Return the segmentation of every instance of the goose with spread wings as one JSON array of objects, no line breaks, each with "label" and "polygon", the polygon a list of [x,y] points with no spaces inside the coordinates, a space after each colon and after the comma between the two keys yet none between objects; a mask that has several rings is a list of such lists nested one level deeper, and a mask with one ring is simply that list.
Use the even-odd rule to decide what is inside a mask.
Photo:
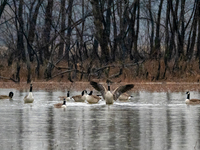
[{"label": "goose with spread wings", "polygon": [[98,83],[94,81],[91,81],[90,83],[93,87],[94,88],[101,93],[101,94],[103,98],[106,102],[106,104],[113,104],[114,100],[117,100],[121,94],[127,92],[127,91],[132,89],[134,86],[133,84],[129,84],[122,86],[117,87],[112,93],[110,90],[110,84],[108,81],[108,89],[106,89],[103,85]]}]

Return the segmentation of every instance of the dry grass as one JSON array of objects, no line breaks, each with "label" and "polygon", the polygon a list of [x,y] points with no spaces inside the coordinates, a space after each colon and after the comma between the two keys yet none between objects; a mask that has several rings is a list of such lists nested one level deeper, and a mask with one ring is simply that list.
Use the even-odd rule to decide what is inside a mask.
[{"label": "dry grass", "polygon": [[[168,62],[168,67],[165,78],[162,78],[165,70],[165,65],[163,60],[160,60],[160,75],[159,80],[156,80],[156,76],[158,75],[158,68],[159,62],[155,60],[148,60],[141,64],[130,66],[123,68],[123,74],[117,78],[113,78],[113,87],[117,86],[122,84],[131,83],[135,84],[134,91],[139,91],[143,90],[150,91],[180,91],[191,90],[198,91],[199,89],[200,73],[198,61],[184,62],[186,61],[179,62],[175,68],[174,65],[174,61]],[[41,66],[40,71],[40,75],[39,79],[35,73],[36,64],[34,62],[31,66],[31,78],[34,85],[34,89],[56,90],[69,89],[76,88],[74,89],[81,90],[87,88],[93,88],[89,85],[88,78],[88,74],[84,74],[82,80],[80,80],[81,74],[72,72],[71,75],[72,78],[75,83],[71,84],[68,79],[69,75],[68,73],[58,76],[48,81],[44,77],[44,73],[46,65]],[[20,79],[21,83],[16,83],[9,81],[11,80],[0,79],[0,88],[10,88],[25,89],[29,88],[29,84],[26,83],[27,75],[27,69],[26,64],[21,62]],[[16,63],[14,63],[10,66],[7,65],[7,60],[1,58],[0,63],[0,76],[11,78],[9,77],[15,78],[16,72]],[[83,62],[83,64],[77,66],[79,71],[83,69],[86,73],[90,65],[92,71],[100,67],[99,61],[93,62],[91,66],[89,60]],[[52,72],[52,76],[64,71],[68,67],[66,62],[59,62],[58,66],[65,69],[54,69]],[[118,73],[120,69],[120,62],[116,62],[108,65],[115,65],[118,67],[110,67],[109,76]],[[104,70],[98,80],[97,76],[91,76],[90,80],[94,80],[105,83],[106,80],[105,75],[106,77]],[[131,63],[129,60],[125,63]]]},{"label": "dry grass", "polygon": [[[196,91],[200,91],[200,84],[198,83],[190,83],[184,82],[180,83],[174,82],[131,82],[132,83],[135,85],[133,89],[131,91],[137,92],[140,91],[159,92],[177,92]],[[58,90],[62,91],[75,89],[76,90],[81,91],[85,89],[88,90],[94,90],[90,84],[88,83],[90,82],[77,82],[73,83],[69,82],[33,82],[33,91],[36,90]],[[0,88],[12,88],[20,90],[29,89],[29,84],[28,84],[25,82],[16,83],[10,82],[0,82]],[[122,83],[113,83],[111,86],[111,90],[113,90],[120,85],[130,84],[130,82],[120,82]],[[100,82],[103,84],[106,86],[106,83],[104,82]]]}]

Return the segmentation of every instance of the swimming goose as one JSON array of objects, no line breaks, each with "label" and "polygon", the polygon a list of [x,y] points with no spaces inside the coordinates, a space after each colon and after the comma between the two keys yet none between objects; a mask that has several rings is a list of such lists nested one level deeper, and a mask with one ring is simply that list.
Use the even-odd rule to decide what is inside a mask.
[{"label": "swimming goose", "polygon": [[190,99],[190,95],[189,91],[186,92],[187,96],[187,99],[185,101],[186,104],[195,104],[193,105],[197,104],[200,104],[200,99]]},{"label": "swimming goose", "polygon": [[87,93],[87,91],[83,90],[81,94],[82,95],[77,95],[71,97],[73,98],[75,102],[85,102]]},{"label": "swimming goose", "polygon": [[35,100],[34,99],[32,92],[32,84],[30,84],[30,89],[29,94],[24,97],[24,102],[27,103],[31,103]]},{"label": "swimming goose", "polygon": [[86,101],[91,104],[93,104],[98,103],[101,98],[99,96],[93,95],[92,96],[93,91],[92,91],[87,95],[86,96]]},{"label": "swimming goose", "polygon": [[124,93],[129,90],[133,88],[134,86],[133,84],[129,84],[122,86],[117,87],[111,94],[110,87],[110,82],[108,82],[108,91],[102,84],[96,83],[98,82],[91,81],[90,83],[93,87],[94,88],[101,93],[102,96],[106,102],[106,104],[113,104],[113,100],[117,100],[122,93]]},{"label": "swimming goose", "polygon": [[122,93],[119,97],[118,100],[121,101],[126,101],[131,99],[131,97],[134,97],[126,93]]},{"label": "swimming goose", "polygon": [[12,99],[12,98],[14,94],[13,92],[9,92],[9,95],[0,95],[0,99]]},{"label": "swimming goose", "polygon": [[69,95],[70,91],[68,91],[67,94],[67,96],[59,96],[60,100],[63,100],[65,97],[66,101],[70,101],[71,97],[70,99],[70,93]]},{"label": "swimming goose", "polygon": [[64,97],[63,102],[64,103],[60,103],[54,104],[55,109],[56,108],[66,108],[66,101]]}]

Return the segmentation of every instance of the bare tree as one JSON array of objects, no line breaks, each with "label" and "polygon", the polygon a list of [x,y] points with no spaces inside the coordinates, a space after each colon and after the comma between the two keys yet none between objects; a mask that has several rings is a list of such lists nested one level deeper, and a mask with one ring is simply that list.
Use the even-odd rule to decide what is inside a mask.
[{"label": "bare tree", "polygon": [[29,52],[29,58],[31,62],[33,61],[34,53],[31,46],[33,44],[35,36],[36,28],[36,23],[39,11],[39,9],[43,1],[44,0],[38,0],[37,4],[36,5],[35,10],[32,10],[34,5],[36,1],[37,0],[34,0],[32,4],[31,4],[29,16],[30,16],[29,18],[30,22],[28,22],[30,27],[29,26],[28,36],[28,40],[29,44],[27,44],[28,54]]},{"label": "bare tree", "polygon": [[19,59],[19,60],[21,59],[25,61],[25,57],[24,42],[23,36],[24,28],[23,13],[23,0],[20,0],[19,2],[19,6],[17,12],[18,10],[18,18],[16,18],[19,23],[17,27],[18,28],[17,31],[17,48]]},{"label": "bare tree", "polygon": [[0,19],[2,14],[3,13],[4,9],[7,4],[7,0],[5,0],[1,3],[0,8]]},{"label": "bare tree", "polygon": [[50,43],[51,45],[50,40],[50,35],[52,22],[52,18],[53,4],[53,0],[48,0],[48,3],[45,10],[45,21],[43,33],[42,40],[43,38],[43,46],[40,50],[39,53],[41,64],[43,64],[43,57],[45,56],[46,59],[49,60],[51,53],[49,49]]},{"label": "bare tree", "polygon": [[65,54],[66,57],[65,58],[68,62],[69,64],[69,53],[71,40],[72,26],[71,28],[72,24],[72,12],[73,0],[68,0],[68,13],[67,11],[68,15],[68,27],[66,39],[66,43]]},{"label": "bare tree", "polygon": [[96,32],[95,33],[95,37],[99,43],[101,47],[102,54],[101,59],[103,62],[108,63],[109,61],[109,47],[108,47],[110,31],[110,23],[111,9],[111,5],[113,1],[112,0],[108,0],[107,3],[107,11],[105,19],[103,14],[104,12],[105,7],[104,9],[105,2],[103,1],[95,0],[91,0],[92,7],[94,18],[94,23]]},{"label": "bare tree", "polygon": [[157,15],[156,29],[155,44],[155,50],[154,48],[155,52],[152,53],[155,53],[155,57],[158,58],[159,55],[159,58],[161,54],[160,45],[160,40],[161,42],[160,37],[160,27],[161,15],[163,3],[163,0],[160,1],[158,12]]},{"label": "bare tree", "polygon": [[[200,70],[200,17],[197,17],[198,26],[197,39],[197,43],[196,47],[197,51],[196,58],[198,58],[199,60],[199,68]],[[200,3],[198,0],[197,7],[197,15],[200,16]]]},{"label": "bare tree", "polygon": [[[64,30],[66,27],[65,20],[66,22],[66,13],[65,4],[66,0],[61,0],[61,7],[60,5],[61,9],[60,12],[61,10],[61,30]],[[63,55],[64,46],[65,40],[65,32],[64,31],[60,33],[60,43],[58,55],[58,58],[61,58]]]},{"label": "bare tree", "polygon": [[193,20],[189,34],[187,47],[186,58],[187,59],[191,60],[194,53],[194,49],[196,41],[197,29],[198,13],[198,5],[199,1],[195,1],[194,5],[193,10],[194,13],[191,13],[191,19],[193,15]]}]

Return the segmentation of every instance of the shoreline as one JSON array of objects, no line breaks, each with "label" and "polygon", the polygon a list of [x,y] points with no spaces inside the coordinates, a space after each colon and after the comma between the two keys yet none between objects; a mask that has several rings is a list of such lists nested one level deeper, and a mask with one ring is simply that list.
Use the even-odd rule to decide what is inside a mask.
[{"label": "shoreline", "polygon": [[[111,90],[113,90],[117,87],[121,85],[130,84],[134,84],[134,88],[129,91],[140,91],[159,92],[177,92],[196,91],[200,91],[200,83],[198,82],[121,82],[119,83],[112,83],[111,86]],[[49,82],[32,82],[33,86],[33,90],[58,90],[63,91],[67,90],[74,89],[81,91],[85,89],[90,90],[94,90],[92,86],[88,83],[90,82],[72,82],[74,83],[68,82],[51,82],[47,81]],[[25,82],[13,83],[15,82],[0,82],[0,87],[1,89],[5,89],[12,88],[20,90],[29,89],[30,84],[28,84]],[[99,82],[102,84],[106,87],[106,83],[104,82]]]}]

